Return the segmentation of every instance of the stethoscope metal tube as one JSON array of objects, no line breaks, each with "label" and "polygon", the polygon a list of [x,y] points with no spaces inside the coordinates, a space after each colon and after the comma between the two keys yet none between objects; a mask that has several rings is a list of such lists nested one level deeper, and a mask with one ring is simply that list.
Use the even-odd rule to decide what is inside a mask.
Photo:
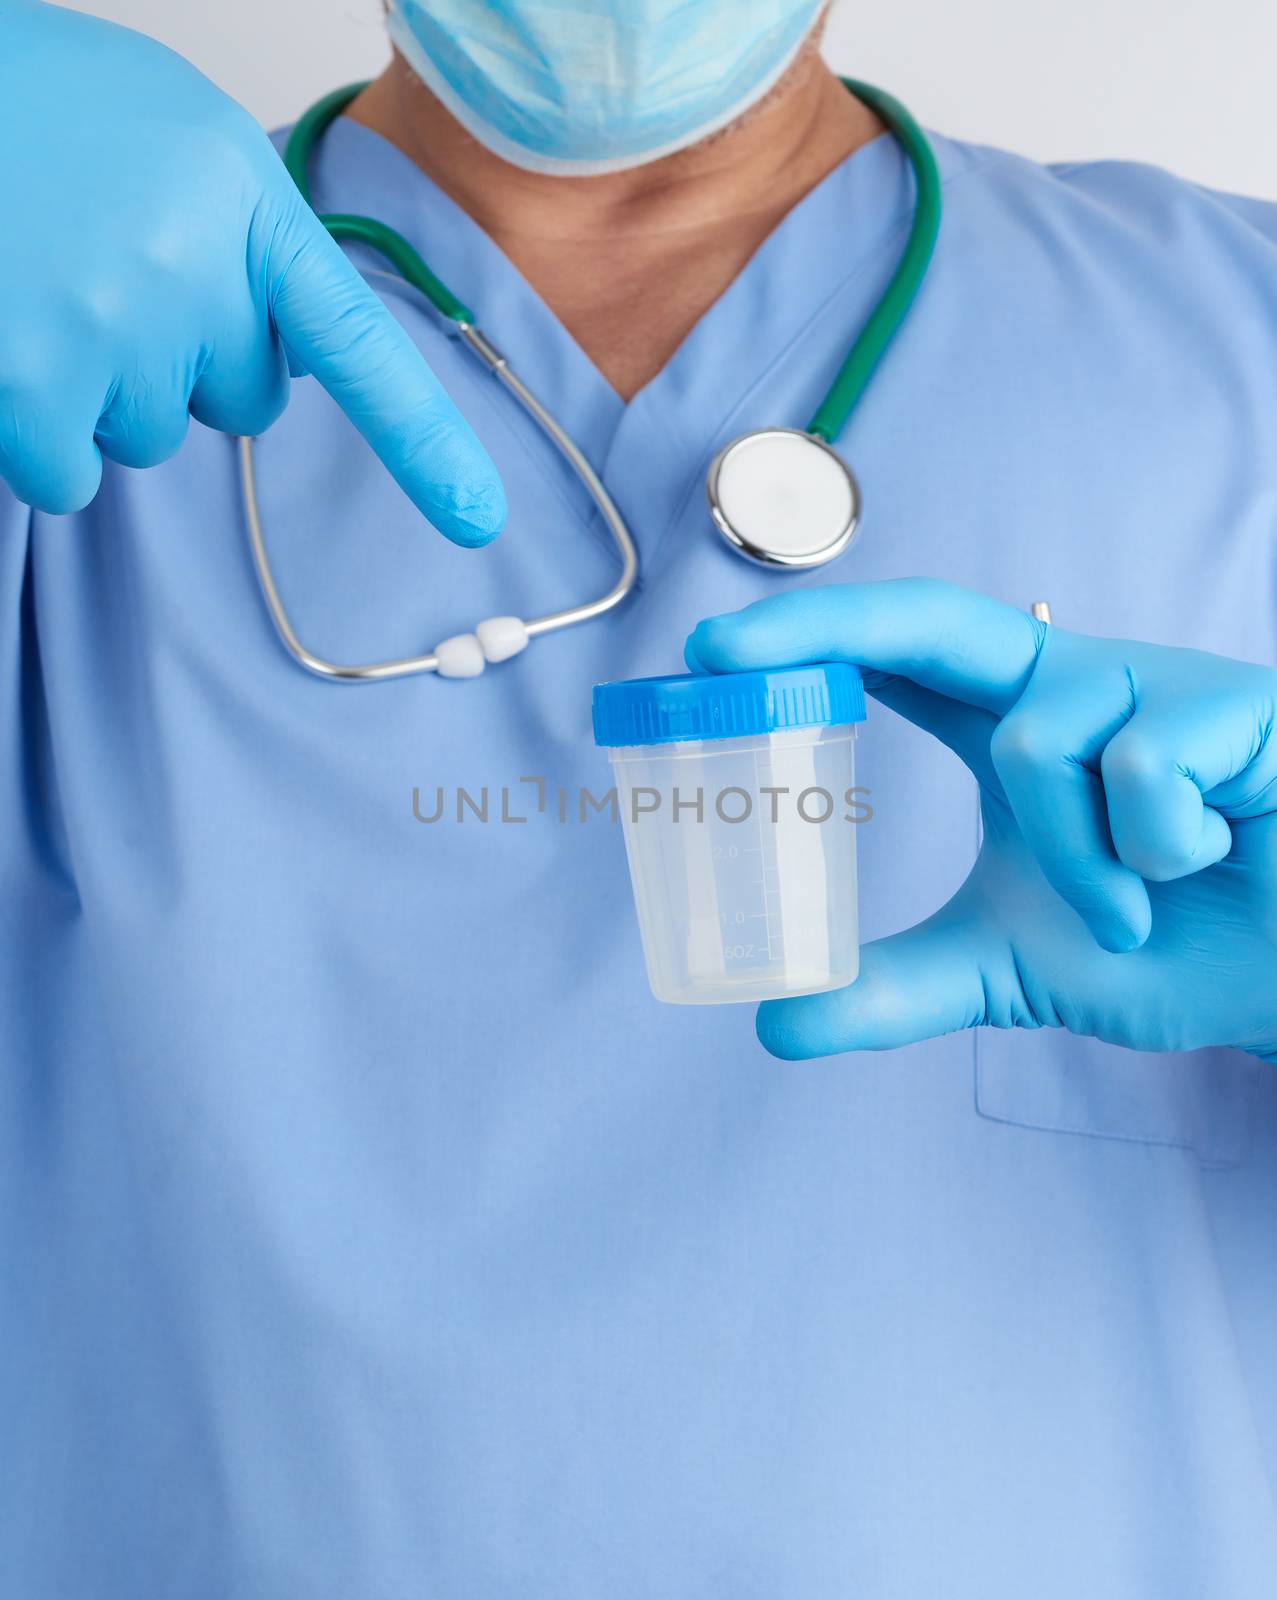
[{"label": "stethoscope metal tube", "polygon": [[621,512],[580,449],[509,364],[507,358],[471,323],[457,322],[453,325],[469,349],[509,390],[565,458],[586,489],[610,533],[622,565],[614,586],[597,598],[530,620],[506,617],[479,624],[474,633],[448,639],[427,654],[364,664],[336,663],[318,655],[304,646],[288,618],[269,560],[256,487],[252,438],[245,436],[237,440],[244,511],[254,565],[266,606],[281,641],[302,667],[316,676],[339,682],[377,682],[431,672],[446,676],[476,676],[489,660],[505,659],[520,652],[529,639],[596,618],[620,604],[634,590],[639,574],[638,550]]},{"label": "stethoscope metal tube", "polygon": [[610,494],[578,446],[511,367],[507,358],[472,324],[458,324],[462,339],[505,385],[564,456],[588,492],[608,528],[621,559],[622,570],[614,586],[600,597],[525,623],[530,638],[597,617],[614,608],[630,594],[638,581],[639,563],[637,547],[625,521]]}]

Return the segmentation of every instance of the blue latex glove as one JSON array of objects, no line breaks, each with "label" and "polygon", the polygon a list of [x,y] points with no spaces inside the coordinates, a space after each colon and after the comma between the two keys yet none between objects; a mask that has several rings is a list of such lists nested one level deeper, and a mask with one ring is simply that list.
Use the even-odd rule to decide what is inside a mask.
[{"label": "blue latex glove", "polygon": [[979,1024],[1012,1027],[1061,1026],[1120,1045],[1160,1051],[1230,1044],[1277,1060],[1277,671],[1199,652],[1088,637],[1050,628],[1001,603],[940,582],[906,580],[792,592],[701,623],[688,640],[688,661],[694,670],[727,671],[841,658],[862,664],[871,694],[952,747],[979,780],[985,836],[973,872],[952,900],[924,924],[866,946],[859,980],[841,991],[763,1005],[757,1018],[760,1039],[772,1053],[792,1059],[854,1049],[885,1049]]},{"label": "blue latex glove", "polygon": [[102,454],[129,466],[149,466],[170,457],[182,443],[190,415],[227,433],[259,434],[286,405],[290,369],[312,372],[337,400],[420,510],[447,536],[463,546],[485,544],[501,529],[506,502],[495,468],[406,335],[364,283],[302,200],[265,135],[251,118],[182,59],[143,35],[80,14],[25,0],[3,0],[0,11],[0,472],[18,498],[46,511],[69,512],[85,506],[98,490]]}]

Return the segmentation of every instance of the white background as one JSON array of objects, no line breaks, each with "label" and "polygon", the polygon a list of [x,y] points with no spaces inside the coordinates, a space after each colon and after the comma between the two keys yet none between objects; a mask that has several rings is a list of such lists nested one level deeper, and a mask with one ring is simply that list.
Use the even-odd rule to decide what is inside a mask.
[{"label": "white background", "polygon": [[[1277,125],[1273,84],[1277,69],[1277,4],[1272,0],[872,0],[834,0],[826,50],[834,66],[885,86],[901,97],[926,125],[951,135],[1001,145],[1045,160],[1119,156],[1152,161],[1217,187],[1277,198]],[[380,0],[74,0],[78,6],[149,32],[183,53],[269,126],[289,121],[313,98],[339,84],[375,74],[387,58]]]}]

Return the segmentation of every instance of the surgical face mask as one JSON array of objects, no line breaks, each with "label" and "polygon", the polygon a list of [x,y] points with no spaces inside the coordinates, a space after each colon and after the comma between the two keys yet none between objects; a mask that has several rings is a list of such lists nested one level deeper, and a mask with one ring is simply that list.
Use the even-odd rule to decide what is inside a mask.
[{"label": "surgical face mask", "polygon": [[409,64],[468,131],[494,153],[525,169],[564,175],[602,174],[640,165],[689,146],[729,124],[766,94],[794,60],[825,0],[391,0],[388,25],[392,39]]}]

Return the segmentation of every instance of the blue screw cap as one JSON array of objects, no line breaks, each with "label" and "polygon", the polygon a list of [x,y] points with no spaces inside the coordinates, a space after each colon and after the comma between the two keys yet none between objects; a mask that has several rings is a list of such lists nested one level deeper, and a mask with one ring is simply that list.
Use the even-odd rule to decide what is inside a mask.
[{"label": "blue screw cap", "polygon": [[850,724],[865,720],[866,706],[861,674],[855,665],[840,662],[726,674],[686,674],[611,682],[595,686],[592,697],[595,744],[606,747],[665,744],[683,741],[743,737],[796,728]]}]

